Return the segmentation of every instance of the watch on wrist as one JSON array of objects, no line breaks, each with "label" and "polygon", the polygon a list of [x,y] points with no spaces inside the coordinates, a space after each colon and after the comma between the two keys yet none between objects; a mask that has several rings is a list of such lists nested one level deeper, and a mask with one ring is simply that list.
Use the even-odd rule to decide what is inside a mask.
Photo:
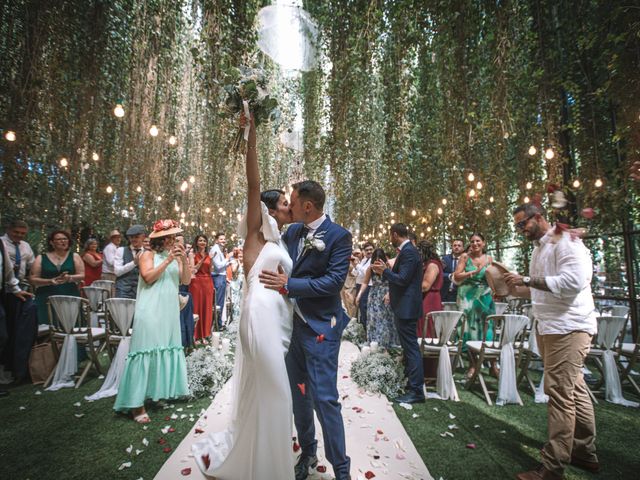
[{"label": "watch on wrist", "polygon": [[286,284],[277,291],[282,295],[289,295],[288,284],[284,283]]},{"label": "watch on wrist", "polygon": [[531,282],[531,277],[527,276],[523,276],[525,277],[522,277],[522,281],[525,286],[529,287]]}]

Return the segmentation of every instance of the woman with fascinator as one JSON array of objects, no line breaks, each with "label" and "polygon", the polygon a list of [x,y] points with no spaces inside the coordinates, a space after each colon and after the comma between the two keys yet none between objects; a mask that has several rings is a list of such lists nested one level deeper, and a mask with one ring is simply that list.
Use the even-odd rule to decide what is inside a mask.
[{"label": "woman with fascinator", "polygon": [[189,391],[187,380],[186,362],[181,338],[178,288],[180,284],[189,285],[191,277],[191,271],[185,252],[184,246],[175,242],[175,234],[183,232],[174,220],[159,220],[154,224],[153,231],[150,235],[150,250],[146,250],[140,257],[139,266],[140,276],[138,285],[134,318],[134,324],[130,348],[115,404],[114,411],[129,412],[137,423],[148,423],[150,419],[145,409],[145,400],[170,399],[188,395]]},{"label": "woman with fascinator", "polygon": [[293,307],[289,300],[278,292],[264,287],[257,278],[262,270],[291,272],[292,261],[280,238],[282,226],[291,222],[288,200],[281,190],[270,190],[260,193],[259,169],[256,148],[256,135],[254,121],[251,117],[246,160],[246,171],[248,183],[248,203],[246,216],[238,231],[245,240],[243,254],[246,290],[244,295],[239,326],[239,341],[236,350],[236,362],[234,370],[233,412],[229,428],[222,432],[212,433],[191,448],[202,472],[219,480],[246,480],[270,478],[281,480],[294,479],[294,462],[291,449],[292,417],[292,397],[285,362],[293,327]]}]

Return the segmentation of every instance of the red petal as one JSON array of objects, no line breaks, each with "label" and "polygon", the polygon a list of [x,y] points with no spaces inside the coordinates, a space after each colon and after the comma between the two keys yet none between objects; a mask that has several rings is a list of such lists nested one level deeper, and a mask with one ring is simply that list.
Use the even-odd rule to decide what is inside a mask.
[{"label": "red petal", "polygon": [[195,431],[196,434],[204,433],[204,430],[200,429],[201,428],[196,428]]},{"label": "red petal", "polygon": [[324,334],[321,334],[316,337],[316,339],[317,343],[321,343],[323,342],[325,338]]},{"label": "red petal", "polygon": [[169,421],[170,420],[170,416],[166,416],[165,419],[165,421]]},{"label": "red petal", "polygon": [[342,378],[345,379],[349,378],[348,375],[343,375]]},{"label": "red petal", "polygon": [[300,450],[300,446],[297,442],[293,444],[293,450],[294,452],[298,452]]},{"label": "red petal", "polygon": [[383,431],[380,429],[379,430],[378,428],[377,433],[381,435],[383,434]]},{"label": "red petal", "polygon": [[169,428],[168,432],[172,433],[175,432],[175,428],[171,427],[172,428]]},{"label": "red petal", "polygon": [[210,458],[208,454],[206,454],[201,457],[201,458],[206,468],[208,469],[210,465]]},{"label": "red petal", "polygon": [[325,473],[327,469],[326,466],[322,465],[318,465],[316,469],[317,471],[321,473]]},{"label": "red petal", "polygon": [[549,193],[550,194],[555,192],[555,191],[560,189],[560,187],[556,184],[552,184],[554,183],[547,185],[547,193]]},{"label": "red petal", "polygon": [[378,459],[380,459],[380,456],[378,455],[373,455],[373,458],[377,460]]},{"label": "red petal", "polygon": [[172,451],[172,448],[167,446],[168,447],[164,447],[163,450],[164,453],[168,453]]},{"label": "red petal", "polygon": [[298,387],[302,394],[302,395],[306,395],[306,385],[303,383],[299,384],[297,384]]},{"label": "red petal", "polygon": [[471,449],[475,449],[476,447],[477,446],[473,443],[470,443],[466,445],[466,448]]},{"label": "red petal", "polygon": [[370,479],[375,477],[375,475],[372,471],[368,471],[364,474],[366,479]]},{"label": "red petal", "polygon": [[162,436],[158,441],[158,443],[162,445],[166,443],[166,441]]},{"label": "red petal", "polygon": [[181,470],[181,474],[184,476],[187,476],[191,474],[191,468],[185,468]]}]

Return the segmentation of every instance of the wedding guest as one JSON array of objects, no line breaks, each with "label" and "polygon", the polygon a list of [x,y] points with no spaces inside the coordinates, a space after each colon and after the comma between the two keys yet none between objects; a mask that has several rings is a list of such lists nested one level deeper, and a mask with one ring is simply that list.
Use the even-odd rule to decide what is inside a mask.
[{"label": "wedding guest", "polygon": [[[190,284],[186,284],[180,283],[179,287],[180,315],[180,320],[182,344],[185,349],[194,346],[194,329],[195,325],[194,312],[194,302],[190,290]],[[184,247],[187,260],[189,260],[189,256],[191,252],[191,246],[185,243],[184,237],[182,233],[176,234],[176,243]],[[190,269],[191,277],[191,281],[193,281],[193,273]]]},{"label": "wedding guest", "polygon": [[[470,340],[482,340],[483,328],[485,317],[496,313],[491,289],[486,278],[486,268],[492,263],[492,258],[485,253],[485,239],[481,233],[473,233],[470,237],[468,252],[463,253],[460,257],[454,276],[454,280],[458,285],[458,292],[457,301],[460,309],[466,314],[466,325],[463,338],[463,342]],[[488,329],[486,340],[493,340],[493,331],[491,323]],[[472,365],[467,373],[467,377],[472,377],[476,371]],[[492,375],[499,375],[494,361],[491,368]]]},{"label": "wedding guest", "polygon": [[240,246],[234,249],[232,257],[232,267],[233,277],[229,284],[229,287],[231,295],[231,307],[232,309],[230,321],[228,323],[235,321],[237,325],[240,318],[241,310],[242,296],[244,276],[243,257],[243,250]]},{"label": "wedding guest", "polygon": [[82,257],[83,263],[84,261],[85,271],[84,286],[90,286],[96,280],[100,280],[101,278],[103,261],[102,255],[97,251],[98,247],[98,241],[94,238],[89,238],[85,243],[83,248]]},{"label": "wedding guest", "polygon": [[358,249],[354,249],[350,258],[350,264],[345,283],[341,292],[342,303],[350,318],[355,318],[357,315],[357,310],[355,300],[357,295],[356,292],[356,275],[355,268],[359,262],[361,255],[361,251]]},{"label": "wedding guest", "polygon": [[[371,259],[374,249],[373,245],[367,241],[363,246],[362,249],[364,256],[361,262],[355,267],[356,279],[356,297],[363,286],[364,278],[367,270],[371,264]],[[361,297],[358,307],[360,321],[366,329],[367,327],[367,310],[368,294],[366,291]],[[368,285],[371,286],[370,282]]]},{"label": "wedding guest", "polygon": [[84,265],[81,256],[71,251],[72,239],[70,233],[64,230],[54,230],[47,238],[48,252],[37,256],[31,270],[29,281],[36,289],[35,299],[37,307],[37,315],[39,324],[49,324],[47,305],[48,296],[56,295],[81,296],[77,285],[85,278]]},{"label": "wedding guest", "polygon": [[[443,267],[434,245],[427,241],[422,240],[417,246],[422,258],[423,266],[422,288],[423,304],[423,314],[418,323],[417,334],[420,339],[423,335],[424,324],[427,314],[433,311],[442,311],[443,307],[440,294],[443,281]],[[424,374],[426,378],[433,379],[437,377],[437,359],[423,359]],[[429,318],[426,330],[426,336],[432,338],[436,336],[435,327],[432,318]]]},{"label": "wedding guest", "polygon": [[220,314],[217,318],[217,325],[219,331],[222,327],[222,315],[224,308],[227,281],[226,276],[226,269],[230,262],[228,257],[225,253],[226,237],[224,233],[218,233],[215,238],[215,243],[211,248],[209,252],[213,266],[211,275],[213,280],[215,292],[215,303]]},{"label": "wedding guest", "polygon": [[116,252],[121,243],[121,233],[117,230],[112,230],[109,236],[109,243],[103,248],[103,254],[102,279],[107,280],[115,281],[116,277],[114,264]]},{"label": "wedding guest", "polygon": [[[360,290],[356,298],[356,304],[358,304],[364,294],[368,294],[367,319],[368,323],[367,334],[367,340],[370,342],[378,342],[379,345],[386,348],[401,344],[398,336],[398,332],[395,326],[394,314],[389,303],[384,300],[389,294],[389,281],[384,278],[379,274],[375,273],[370,266],[367,270],[363,283],[366,286]],[[387,264],[387,257],[383,249],[377,247],[374,251],[371,257],[372,264],[379,260]]]},{"label": "wedding guest", "polygon": [[208,239],[204,234],[200,234],[195,237],[193,244],[195,249],[190,255],[190,262],[194,276],[189,287],[193,299],[194,313],[200,316],[193,336],[197,342],[211,336],[213,313],[214,289],[211,274],[211,258],[208,253]]},{"label": "wedding guest", "polygon": [[146,234],[144,225],[133,225],[126,231],[126,235],[129,241],[129,246],[122,246],[117,248],[114,260],[114,271],[116,276],[115,291],[116,298],[121,298],[136,299],[139,275],[139,261],[143,251],[143,240]]},{"label": "wedding guest", "polygon": [[140,280],[135,309],[135,325],[131,339],[130,350],[119,387],[113,410],[124,412],[130,411],[134,420],[139,423],[148,423],[150,419],[144,405],[146,399],[150,398],[155,401],[162,399],[171,399],[188,395],[186,363],[181,337],[179,315],[178,287],[180,283],[189,285],[191,277],[190,267],[183,246],[175,243],[175,235],[182,232],[174,220],[160,220],[155,223],[151,235],[151,250],[143,253],[139,260]]},{"label": "wedding guest", "polygon": [[544,391],[549,397],[548,408],[548,441],[542,449],[542,463],[537,469],[516,475],[519,480],[552,480],[564,478],[564,470],[569,465],[597,474],[600,468],[595,446],[596,430],[593,406],[583,376],[584,361],[590,349],[592,337],[597,331],[596,313],[591,290],[592,262],[590,254],[580,238],[572,236],[570,232],[555,228],[548,223],[542,206],[533,202],[521,205],[515,209],[513,219],[517,231],[536,244],[531,256],[529,277],[513,273],[505,273],[505,280],[516,296],[530,298],[537,323],[537,342],[544,365]]},{"label": "wedding guest", "polygon": [[151,249],[150,244],[150,238],[147,236],[145,236],[143,240],[143,248],[146,252],[147,251]]},{"label": "wedding guest", "polygon": [[[13,293],[6,292],[4,299],[8,340],[0,362],[0,368],[3,364],[7,372],[12,372],[15,383],[22,383],[28,379],[28,362],[32,346],[37,336],[37,309],[32,297],[23,299],[16,297]],[[30,289],[27,276],[35,260],[34,254],[30,245],[24,240],[28,232],[28,224],[21,220],[14,220],[8,224],[6,232],[0,239],[3,243],[16,279],[22,289]],[[7,373],[7,379],[11,376]]]},{"label": "wedding guest", "polygon": [[443,272],[443,279],[441,291],[441,297],[443,302],[456,302],[457,298],[457,286],[453,279],[453,275],[456,270],[460,256],[464,251],[464,241],[461,239],[454,239],[451,244],[452,252],[442,257],[442,263],[444,267]]},{"label": "wedding guest", "polygon": [[393,400],[400,403],[420,403],[425,402],[423,365],[416,334],[417,321],[422,315],[422,302],[421,287],[423,275],[422,268],[422,262],[418,250],[413,246],[408,237],[408,228],[402,222],[391,225],[390,232],[391,243],[400,250],[393,269],[388,268],[386,264],[380,259],[373,263],[372,270],[390,282],[390,303],[395,316],[395,320],[403,352],[405,367],[405,375],[408,380],[407,393]]}]

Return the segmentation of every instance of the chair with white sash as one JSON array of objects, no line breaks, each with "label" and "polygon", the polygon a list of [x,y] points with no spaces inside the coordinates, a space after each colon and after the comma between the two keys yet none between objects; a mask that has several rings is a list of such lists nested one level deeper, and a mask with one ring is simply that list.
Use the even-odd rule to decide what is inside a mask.
[{"label": "chair with white sash", "polygon": [[542,358],[537,343],[537,322],[532,311],[531,304],[521,306],[524,315],[528,317],[530,321],[530,325],[524,332],[522,338],[522,342],[516,342],[515,345],[518,351],[518,360],[516,366],[520,365],[520,371],[516,380],[516,386],[519,386],[524,377],[534,396],[535,403],[548,403],[548,397],[544,392],[544,371],[540,383],[537,387],[530,375],[529,370],[532,362],[541,362]]},{"label": "chair with white sash", "polygon": [[634,370],[633,370],[640,358],[640,342],[634,343],[622,343],[619,352],[619,362],[623,357],[626,361],[626,365],[620,362],[621,378],[621,382],[628,381],[636,391],[637,395],[640,395],[640,388],[638,384],[632,376]]},{"label": "chair with white sash", "polygon": [[92,287],[101,288],[106,290],[109,292],[108,297],[109,298],[115,297],[115,282],[111,280],[94,280],[91,285]]},{"label": "chair with white sash", "polygon": [[609,402],[626,406],[639,407],[639,403],[626,400],[622,394],[621,382],[616,362],[616,357],[619,357],[621,346],[620,338],[626,324],[626,317],[614,316],[597,316],[597,334],[586,359],[594,362],[601,374],[602,380],[592,388],[598,391],[604,382],[605,392],[605,400]]},{"label": "chair with white sash", "polygon": [[[465,326],[465,317],[463,312],[457,311],[435,311],[427,313],[425,317],[420,347],[423,358],[438,358],[438,365],[436,385],[436,394],[427,393],[428,398],[459,401],[459,397],[454,381],[452,365],[456,365],[456,360],[462,356],[462,342]],[[429,323],[429,319],[433,319],[435,337],[427,337],[427,330]],[[457,327],[460,322],[461,329],[459,334]]]},{"label": "chair with white sash", "polygon": [[99,326],[104,323],[105,310],[104,303],[105,300],[110,297],[110,291],[100,287],[89,286],[81,288],[89,302],[91,313],[91,325],[95,327]]},{"label": "chair with white sash", "polygon": [[[81,385],[92,365],[101,375],[101,368],[97,353],[105,339],[105,328],[90,327],[89,301],[82,297],[59,295],[53,295],[48,298],[48,310],[52,343],[54,352],[58,358],[56,367],[45,383],[45,387],[51,383],[51,385],[47,390],[54,391],[62,388],[74,386],[74,376],[78,369],[77,347],[79,343],[85,347],[89,355],[89,360],[78,380],[75,384],[75,389]],[[60,350],[58,343],[63,343]]]},{"label": "chair with white sash", "polygon": [[[112,357],[111,365],[104,381],[100,389],[92,395],[84,397],[87,401],[92,401],[117,395],[119,385],[126,362],[130,348],[131,330],[135,308],[135,299],[113,298],[105,300],[108,342],[110,346],[110,353]],[[117,343],[118,345],[115,357],[111,352],[111,346]]]},{"label": "chair with white sash", "polygon": [[[467,382],[467,389],[471,388],[477,379],[480,383],[487,403],[492,406],[491,398],[482,371],[483,366],[485,361],[500,361],[500,373],[498,381],[498,392],[496,404],[501,405],[512,403],[522,404],[516,385],[516,364],[514,343],[529,323],[529,318],[523,315],[516,315],[504,314],[502,315],[490,315],[485,318],[483,324],[483,341],[467,341],[467,346],[474,368],[474,373]],[[492,328],[492,340],[486,340],[490,328]]]},{"label": "chair with white sash", "polygon": [[445,311],[458,311],[458,307],[456,302],[442,302],[444,312]]},{"label": "chair with white sash", "polygon": [[501,302],[496,302],[494,303],[495,307],[495,315],[503,315],[507,310],[510,304]]}]

